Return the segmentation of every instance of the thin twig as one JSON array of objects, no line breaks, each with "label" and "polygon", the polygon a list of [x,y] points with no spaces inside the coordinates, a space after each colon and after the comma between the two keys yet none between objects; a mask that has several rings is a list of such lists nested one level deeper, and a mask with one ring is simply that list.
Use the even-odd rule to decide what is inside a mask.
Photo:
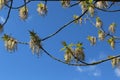
[{"label": "thin twig", "polygon": [[11,9],[13,2],[13,0],[11,0],[10,7],[8,12],[7,17],[5,21],[2,25],[3,28],[4,26],[7,22],[10,16]]},{"label": "thin twig", "polygon": [[73,7],[77,5],[79,5],[79,4],[81,1],[77,2],[76,3],[69,6],[69,7]]}]

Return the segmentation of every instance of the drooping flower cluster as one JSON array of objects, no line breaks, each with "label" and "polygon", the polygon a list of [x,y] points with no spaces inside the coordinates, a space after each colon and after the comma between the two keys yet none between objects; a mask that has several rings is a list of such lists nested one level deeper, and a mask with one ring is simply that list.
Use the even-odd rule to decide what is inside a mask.
[{"label": "drooping flower cluster", "polygon": [[[118,57],[119,58],[115,58],[111,60],[112,67],[120,67],[120,58]],[[115,56],[108,56],[108,58],[113,58]]]},{"label": "drooping flower cluster", "polygon": [[90,41],[91,45],[95,45],[96,43],[96,37],[93,36],[89,36],[86,38]]},{"label": "drooping flower cluster", "polygon": [[41,3],[39,3],[37,8],[37,12],[42,16],[46,15],[47,13],[47,8],[45,4]]},{"label": "drooping flower cluster", "polygon": [[98,16],[96,19],[96,26],[97,28],[101,28],[103,24],[100,18]]},{"label": "drooping flower cluster", "polygon": [[5,4],[6,4],[7,0],[0,0],[0,11],[2,9]]},{"label": "drooping flower cluster", "polygon": [[34,53],[39,56],[41,48],[41,40],[37,34],[33,31],[29,31],[30,35],[30,40],[29,45],[33,53],[34,55]]},{"label": "drooping flower cluster", "polygon": [[[63,47],[62,50],[65,50],[64,59],[66,63],[69,63],[73,60],[77,61],[76,62],[85,60],[85,55],[83,50],[82,43],[73,44],[67,45],[66,42],[63,42],[64,49]],[[75,50],[72,48],[75,47]]]},{"label": "drooping flower cluster", "polygon": [[108,2],[106,1],[97,1],[96,6],[97,7],[101,9],[109,7],[108,6]]},{"label": "drooping flower cluster", "polygon": [[85,60],[85,55],[83,49],[82,45],[83,47],[82,43],[77,43],[76,46],[74,53],[74,55],[77,63],[79,60],[81,61]]},{"label": "drooping flower cluster", "polygon": [[88,9],[88,5],[86,1],[81,1],[80,4],[82,12],[83,13]]},{"label": "drooping flower cluster", "polygon": [[94,7],[94,5],[92,4],[88,7],[88,11],[91,17],[93,17],[95,12]]},{"label": "drooping flower cluster", "polygon": [[108,42],[113,50],[115,47],[115,39],[116,38],[112,37],[108,39]]},{"label": "drooping flower cluster", "polygon": [[3,34],[5,35],[1,38],[4,40],[5,46],[7,50],[7,51],[11,52],[15,52],[13,51],[17,50],[17,40],[10,36],[6,34]]},{"label": "drooping flower cluster", "polygon": [[105,36],[105,33],[101,30],[99,30],[98,33],[98,37],[100,40],[104,40]]},{"label": "drooping flower cluster", "polygon": [[[78,24],[78,23],[82,24],[82,16],[80,19],[78,15],[73,15],[74,21],[75,19],[74,23]],[[78,20],[78,18],[79,18],[79,19]]]},{"label": "drooping flower cluster", "polygon": [[109,29],[110,32],[115,33],[116,29],[115,31],[116,24],[113,22],[114,23],[110,24]]},{"label": "drooping flower cluster", "polygon": [[61,3],[64,8],[71,6],[70,5],[70,0],[61,0]]},{"label": "drooping flower cluster", "polygon": [[19,15],[22,20],[24,20],[28,18],[28,8],[25,6],[24,6],[20,8],[19,11]]}]

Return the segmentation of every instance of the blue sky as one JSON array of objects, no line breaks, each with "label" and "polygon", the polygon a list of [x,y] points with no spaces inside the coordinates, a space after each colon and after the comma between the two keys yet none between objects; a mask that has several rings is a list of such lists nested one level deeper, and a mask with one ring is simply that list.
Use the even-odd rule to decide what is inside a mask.
[{"label": "blue sky", "polygon": [[[81,67],[77,66],[77,67],[73,66],[69,66],[56,61],[52,59],[43,52],[42,52],[40,57],[39,58],[35,55],[33,55],[28,45],[26,45],[18,44],[18,49],[16,52],[12,53],[7,52],[4,46],[4,43],[1,38],[0,43],[0,80],[102,80],[119,80],[120,78],[120,70],[116,68],[116,69],[112,68],[110,61],[94,66],[85,67]],[[81,10],[80,6],[75,6],[71,8],[65,8],[67,9],[62,8],[62,7],[60,3],[61,2],[49,1],[47,5],[48,9],[48,13],[46,17],[42,17],[38,14],[36,10],[38,2],[34,2],[27,5],[29,9],[29,16],[27,20],[26,21],[22,21],[19,17],[18,10],[12,10],[11,15],[7,23],[4,28],[4,31],[0,36],[2,36],[4,32],[10,35],[20,41],[25,42],[29,42],[29,38],[30,39],[28,30],[33,30],[42,38],[44,38],[49,35],[53,33],[66,23],[72,20],[74,14],[81,15]],[[113,51],[106,41],[97,41],[96,45],[91,47],[89,41],[85,38],[89,35],[97,36],[97,29],[93,25],[92,26],[88,20],[87,22],[82,24],[82,25],[78,24],[74,24],[74,23],[68,26],[58,34],[51,38],[42,42],[43,47],[47,50],[53,55],[61,59],[63,59],[64,52],[63,52],[59,50],[63,47],[61,44],[62,41],[66,41],[68,44],[71,43],[83,42],[85,49],[84,49],[86,57],[86,61],[90,62],[106,58],[109,55],[115,55],[119,53],[119,45],[116,45],[115,51],[114,49]],[[117,13],[111,13],[99,11],[97,9],[95,17],[96,16],[100,16],[103,22],[103,27],[106,31],[107,30],[110,23],[115,22],[117,23],[117,27],[116,34],[114,35],[119,35],[119,24],[120,18],[117,18],[120,16],[119,12]],[[8,9],[6,7],[1,11],[0,12],[0,22],[4,22],[4,20],[7,14],[6,14]],[[14,6],[22,4],[22,2],[16,2],[16,0]],[[117,9],[116,5],[113,9]],[[95,18],[93,18],[93,21],[95,21]]]}]

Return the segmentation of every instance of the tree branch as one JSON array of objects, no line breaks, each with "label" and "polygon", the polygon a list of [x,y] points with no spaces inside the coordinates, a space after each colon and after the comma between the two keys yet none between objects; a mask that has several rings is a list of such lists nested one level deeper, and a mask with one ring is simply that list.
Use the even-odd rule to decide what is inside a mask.
[{"label": "tree branch", "polygon": [[[46,50],[42,47],[41,48],[48,56],[57,61],[68,65],[75,66],[90,66],[100,64],[107,61],[120,57],[120,54],[110,58],[108,58],[101,60],[90,63],[84,64],[78,64],[66,63],[66,62],[56,58],[53,56]],[[85,61],[85,63],[86,63],[86,62]]]},{"label": "tree branch", "polygon": [[10,8],[9,9],[6,20],[5,21],[2,25],[3,28],[4,26],[7,22],[10,16],[11,9],[13,2],[13,0],[11,0]]}]

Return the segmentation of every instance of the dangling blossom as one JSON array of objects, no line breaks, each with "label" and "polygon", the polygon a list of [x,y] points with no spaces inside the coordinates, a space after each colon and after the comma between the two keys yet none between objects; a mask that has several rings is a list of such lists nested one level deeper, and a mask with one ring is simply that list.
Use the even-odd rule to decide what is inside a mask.
[{"label": "dangling blossom", "polygon": [[109,29],[110,32],[115,33],[116,29],[115,31],[116,24],[113,22],[114,23],[110,24]]},{"label": "dangling blossom", "polygon": [[70,0],[61,0],[61,3],[64,8],[71,6],[70,5]]},{"label": "dangling blossom", "polygon": [[95,12],[94,7],[94,5],[90,5],[88,8],[88,12],[89,12],[91,17],[93,17]]},{"label": "dangling blossom", "polygon": [[0,11],[2,9],[5,4],[6,4],[7,0],[0,0]]},{"label": "dangling blossom", "polygon": [[83,50],[83,46],[81,42],[80,44],[79,41],[76,45],[75,51],[74,52],[74,56],[76,60],[77,63],[79,60],[81,61],[85,60],[85,55]]},{"label": "dangling blossom", "polygon": [[101,28],[103,24],[100,18],[98,16],[96,19],[96,26],[97,28]]},{"label": "dangling blossom", "polygon": [[104,40],[105,36],[105,33],[103,31],[99,30],[98,33],[98,37],[100,40]]},{"label": "dangling blossom", "polygon": [[113,50],[115,47],[115,38],[112,37],[108,39],[108,42]]},{"label": "dangling blossom", "polygon": [[87,40],[88,39],[90,41],[91,45],[95,45],[96,43],[96,37],[92,36],[88,36]]},{"label": "dangling blossom", "polygon": [[42,16],[46,15],[48,11],[47,12],[47,8],[45,4],[41,3],[39,3],[37,8],[37,12]]},{"label": "dangling blossom", "polygon": [[29,45],[34,55],[35,54],[39,56],[40,55],[41,45],[41,40],[37,34],[33,31],[29,31],[30,35],[30,40]]},{"label": "dangling blossom", "polygon": [[24,20],[28,18],[28,8],[25,6],[23,6],[23,7],[19,9],[19,15],[22,20]]},{"label": "dangling blossom", "polygon": [[108,2],[106,1],[97,1],[96,6],[97,7],[101,9],[109,7],[108,6]]},{"label": "dangling blossom", "polygon": [[88,6],[89,5],[85,2],[87,1],[82,1],[80,2],[82,13],[83,13],[87,10]]},{"label": "dangling blossom", "polygon": [[8,35],[4,34],[5,35],[1,38],[4,40],[6,49],[8,50],[6,51],[13,52],[16,50],[17,50],[17,40],[12,37]]},{"label": "dangling blossom", "polygon": [[70,61],[71,61],[73,57],[71,52],[72,51],[73,51],[74,50],[70,49],[71,51],[68,50],[68,49],[65,51],[64,58],[64,59],[66,63],[70,63]]}]

